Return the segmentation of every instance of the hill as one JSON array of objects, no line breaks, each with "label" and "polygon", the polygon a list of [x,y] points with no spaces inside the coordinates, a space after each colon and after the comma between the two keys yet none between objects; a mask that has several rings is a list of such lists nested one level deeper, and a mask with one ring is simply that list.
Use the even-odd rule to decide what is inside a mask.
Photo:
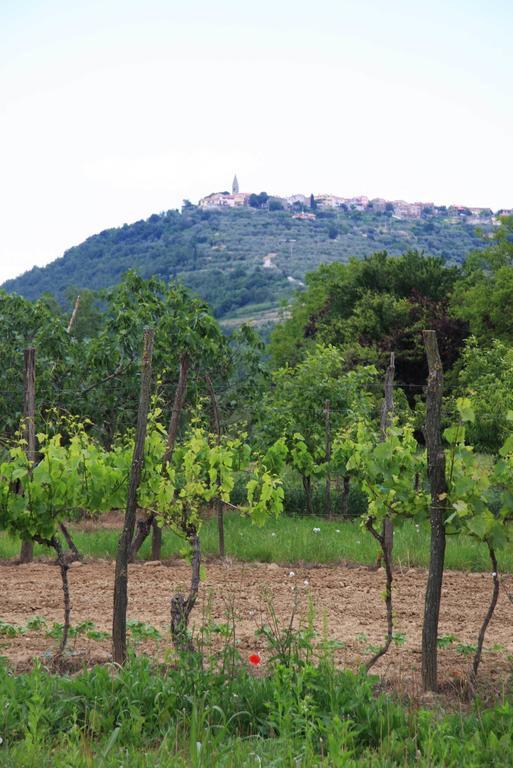
[{"label": "hill", "polygon": [[[391,254],[399,254],[409,249],[417,249],[433,255],[440,255],[450,263],[460,263],[468,252],[486,245],[485,238],[477,233],[476,225],[440,215],[428,215],[415,219],[401,219],[371,210],[319,210],[303,219],[287,210],[265,210],[248,207],[236,209],[204,209],[187,203],[181,212],[172,210],[133,223],[102,231],[66,251],[62,257],[43,268],[36,267],[3,285],[6,290],[34,299],[47,291],[64,303],[68,287],[99,289],[114,285],[125,271],[133,267],[143,276],[157,275],[163,278],[180,280],[210,303],[218,318],[232,324],[243,319],[273,320],[280,302],[302,286],[305,274],[323,262],[346,261],[352,256],[363,257],[376,251],[386,250]],[[486,223],[483,229],[491,231],[491,224]]]}]

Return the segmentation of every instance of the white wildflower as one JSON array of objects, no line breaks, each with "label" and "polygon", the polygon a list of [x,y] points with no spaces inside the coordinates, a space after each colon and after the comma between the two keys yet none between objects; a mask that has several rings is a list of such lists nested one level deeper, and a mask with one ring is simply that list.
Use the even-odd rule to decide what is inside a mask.
[{"label": "white wildflower", "polygon": [[320,530],[322,530],[318,527],[314,527],[313,530],[314,533],[320,533]]}]

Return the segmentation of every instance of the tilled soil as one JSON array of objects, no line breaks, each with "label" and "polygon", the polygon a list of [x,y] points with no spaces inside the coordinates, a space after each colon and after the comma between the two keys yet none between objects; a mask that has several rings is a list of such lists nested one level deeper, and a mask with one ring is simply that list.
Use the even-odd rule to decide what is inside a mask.
[{"label": "tilled soil", "polygon": [[[192,622],[196,632],[202,621],[225,623],[231,613],[235,614],[236,636],[242,655],[259,650],[264,662],[269,652],[257,630],[269,621],[266,603],[270,598],[283,628],[289,624],[295,601],[298,607],[294,625],[306,622],[309,602],[314,607],[316,629],[344,645],[334,650],[337,664],[355,668],[370,655],[372,646],[378,646],[385,635],[384,573],[362,566],[284,567],[259,563],[221,562],[214,560],[207,564]],[[492,575],[446,572],[444,579],[439,635],[457,637],[448,649],[440,650],[440,679],[445,688],[456,690],[467,677],[472,657],[456,650],[457,646],[474,644],[491,596]],[[394,601],[395,629],[399,639],[374,668],[385,682],[415,695],[419,691],[421,630],[426,572],[419,568],[394,573]],[[0,569],[2,596],[0,603],[0,621],[21,626],[35,616],[44,617],[49,624],[62,621],[62,587],[58,568],[47,561],[27,565],[4,564]],[[164,638],[158,643],[142,640],[138,650],[163,656],[170,645],[168,630],[170,598],[176,591],[187,591],[189,567],[177,560],[162,564],[134,564],[129,567],[129,617],[157,627]],[[111,631],[114,563],[104,561],[92,561],[84,564],[74,564],[69,571],[72,605],[72,624],[93,620],[97,629]],[[488,693],[500,691],[509,681],[511,666],[508,656],[513,653],[513,607],[503,590],[488,631],[480,674],[481,684]],[[35,656],[49,657],[57,641],[47,637],[44,631],[31,631],[14,638],[0,636],[0,655],[5,655],[16,670],[26,669]],[[70,641],[70,649],[81,664],[110,659],[110,640],[90,640],[81,636]]]}]

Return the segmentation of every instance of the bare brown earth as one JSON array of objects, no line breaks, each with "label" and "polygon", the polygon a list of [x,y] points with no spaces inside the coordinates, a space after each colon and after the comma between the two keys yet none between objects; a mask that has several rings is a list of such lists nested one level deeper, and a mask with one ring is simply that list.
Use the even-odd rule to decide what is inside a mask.
[{"label": "bare brown earth", "polygon": [[[325,630],[329,638],[345,643],[334,651],[338,665],[355,668],[369,656],[369,646],[381,643],[385,630],[383,594],[384,573],[361,566],[303,567],[287,568],[271,564],[211,561],[207,565],[198,603],[193,614],[195,632],[206,617],[215,622],[225,622],[231,606],[235,607],[237,640],[243,656],[259,650],[264,662],[269,653],[264,640],[256,635],[258,628],[267,622],[265,593],[269,594],[283,627],[289,623],[296,593],[299,607],[295,623],[306,620],[309,598],[315,609],[315,622],[320,634]],[[394,590],[396,632],[406,636],[403,644],[393,646],[374,669],[386,683],[415,695],[419,690],[421,627],[426,573],[418,568],[395,573]],[[62,621],[62,590],[58,569],[48,561],[27,565],[4,564],[0,569],[1,592],[0,620],[21,626],[34,616],[43,616],[49,623]],[[129,617],[156,626],[164,635],[158,643],[143,641],[138,650],[164,656],[169,646],[168,623],[170,595],[187,587],[189,572],[187,565],[179,560],[163,564],[133,564],[129,570]],[[455,635],[462,644],[474,643],[489,600],[492,583],[491,574],[447,572],[444,579],[440,635]],[[110,630],[112,605],[113,562],[96,561],[71,566],[72,624],[91,619],[100,630]],[[480,678],[484,693],[496,693],[509,684],[511,670],[513,607],[503,590],[488,631]],[[35,656],[49,657],[57,642],[39,631],[12,638],[0,637],[0,655],[6,656],[16,670],[26,669]],[[440,650],[440,679],[446,690],[457,689],[467,676],[471,658],[455,651],[456,641],[450,650]],[[80,637],[70,641],[70,649],[81,664],[107,660],[110,656],[110,640],[95,641]]]}]

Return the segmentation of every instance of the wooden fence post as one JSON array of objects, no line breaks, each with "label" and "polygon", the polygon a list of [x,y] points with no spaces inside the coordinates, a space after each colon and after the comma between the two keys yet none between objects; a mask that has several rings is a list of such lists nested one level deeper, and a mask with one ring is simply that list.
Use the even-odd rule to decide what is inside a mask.
[{"label": "wooden fence post", "polygon": [[437,342],[436,332],[432,330],[423,330],[423,337],[429,369],[426,404],[425,435],[428,463],[428,475],[431,493],[430,516],[431,535],[430,558],[425,600],[424,619],[422,635],[422,682],[425,691],[437,691],[437,649],[439,616],[443,576],[446,539],[444,517],[446,502],[447,486],[445,472],[445,456],[441,436],[441,413],[443,389],[443,370]]},{"label": "wooden fence post", "polygon": [[[211,378],[208,373],[205,376],[212,407],[212,417],[214,429],[216,436],[216,445],[221,446],[221,426],[219,406]],[[216,497],[214,501],[214,507],[217,519],[218,527],[218,534],[219,556],[225,558],[224,516],[224,506],[221,498]],[[216,481],[219,490],[221,480],[220,473],[218,470]]]},{"label": "wooden fence post", "polygon": [[[385,442],[387,430],[391,422],[394,409],[394,403],[393,394],[395,370],[395,354],[391,351],[389,364],[386,371],[384,389],[384,400],[382,405],[380,426],[381,430],[381,440]],[[393,523],[387,516],[383,523],[383,536],[389,562],[392,563],[393,537]]]},{"label": "wooden fence post", "polygon": [[[35,464],[36,452],[35,427],[35,378],[36,374],[35,365],[35,348],[28,348],[24,350],[24,436],[26,443],[26,453],[31,466]],[[23,564],[32,563],[33,555],[33,541],[30,539],[22,541],[19,561]]]},{"label": "wooden fence post", "polygon": [[119,539],[115,571],[112,640],[113,638],[113,661],[122,665],[126,660],[127,655],[126,640],[126,616],[127,612],[128,568],[131,546],[135,525],[137,506],[137,492],[140,480],[143,461],[150,399],[152,363],[154,333],[153,329],[145,328],[141,370],[141,381],[136,436],[132,461],[126,510],[123,530]]},{"label": "wooden fence post", "polygon": [[325,420],[325,460],[327,465],[325,483],[325,506],[326,516],[331,519],[332,515],[331,483],[329,464],[331,460],[331,418],[330,401],[326,399],[324,408]]}]

